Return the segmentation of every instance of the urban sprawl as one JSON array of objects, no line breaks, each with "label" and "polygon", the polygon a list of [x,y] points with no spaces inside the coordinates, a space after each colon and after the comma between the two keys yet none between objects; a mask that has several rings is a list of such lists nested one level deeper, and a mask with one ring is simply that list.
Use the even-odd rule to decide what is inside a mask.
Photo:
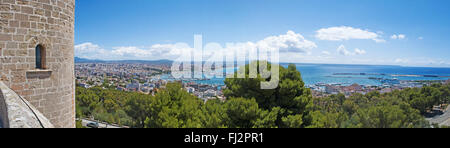
[{"label": "urban sprawl", "polygon": [[[157,64],[135,63],[77,63],[75,66],[76,81],[78,86],[88,88],[97,86],[106,89],[114,89],[122,91],[138,92],[153,95],[161,89],[164,89],[166,84],[174,81],[182,83],[185,90],[190,93],[206,101],[212,99],[217,99],[224,100],[226,99],[221,91],[227,86],[215,84],[205,84],[195,82],[199,79],[170,79],[170,64]],[[311,89],[315,97],[321,97],[340,93],[349,96],[355,93],[365,94],[374,91],[378,91],[381,93],[386,93],[407,88],[420,87],[434,83],[450,83],[450,80],[407,80],[389,79],[377,77],[368,77],[368,79],[379,81],[381,85],[372,86],[368,85],[352,84],[352,85],[320,83],[306,86]],[[355,74],[349,73],[336,73],[335,75],[381,75],[379,74],[371,74],[359,73]],[[407,77],[409,76],[420,77],[416,75],[397,75]],[[437,76],[420,76],[423,77],[439,77]]]}]

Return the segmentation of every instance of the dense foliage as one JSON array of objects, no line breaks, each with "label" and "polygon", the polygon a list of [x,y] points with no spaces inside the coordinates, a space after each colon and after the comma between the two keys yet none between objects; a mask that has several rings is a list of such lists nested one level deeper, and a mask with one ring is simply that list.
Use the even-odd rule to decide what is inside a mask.
[{"label": "dense foliage", "polygon": [[82,118],[93,117],[98,120],[134,127],[144,128],[399,128],[430,127],[429,123],[425,120],[424,115],[435,105],[446,104],[450,103],[450,85],[444,85],[438,84],[421,88],[412,88],[385,94],[381,94],[377,92],[372,92],[365,95],[357,94],[346,98],[343,94],[320,98],[313,98],[310,89],[305,88],[300,74],[295,67],[295,65],[291,65],[287,68],[280,67],[280,82],[278,88],[271,90],[260,89],[260,83],[269,79],[262,79],[260,75],[256,79],[249,78],[249,68],[247,64],[246,69],[246,78],[240,79],[225,79],[227,87],[224,91],[227,101],[211,100],[206,102],[188,93],[177,83],[169,83],[166,88],[160,91],[154,96],[131,92],[124,92],[112,89],[92,88],[87,89],[80,87],[76,88],[77,117]]}]

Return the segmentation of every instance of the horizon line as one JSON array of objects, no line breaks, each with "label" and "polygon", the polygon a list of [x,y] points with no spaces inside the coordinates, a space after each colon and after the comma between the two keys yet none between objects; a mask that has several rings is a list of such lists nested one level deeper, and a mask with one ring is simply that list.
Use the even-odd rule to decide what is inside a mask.
[{"label": "horizon line", "polygon": [[[449,67],[443,66],[442,67],[436,66],[421,66],[413,65],[411,66],[407,65],[381,64],[368,64],[358,63],[354,64],[336,63],[318,63],[298,62],[279,62],[279,64],[308,64],[321,65],[319,64],[326,65],[345,65],[364,66],[388,66],[405,67],[424,68],[450,68],[450,65]],[[130,59],[125,59],[111,60],[97,59],[83,58],[75,56],[74,59],[78,58],[80,59],[92,61],[103,62],[113,62],[132,61],[136,61],[151,62],[164,61],[168,61],[173,62],[174,60],[167,59],[147,60],[138,59],[134,60]],[[96,63],[94,62],[79,62],[75,61],[75,63]],[[234,61],[237,62],[248,62],[248,60],[244,61]],[[199,61],[195,61],[193,62],[197,62]],[[200,62],[204,62],[206,61],[202,61]]]}]

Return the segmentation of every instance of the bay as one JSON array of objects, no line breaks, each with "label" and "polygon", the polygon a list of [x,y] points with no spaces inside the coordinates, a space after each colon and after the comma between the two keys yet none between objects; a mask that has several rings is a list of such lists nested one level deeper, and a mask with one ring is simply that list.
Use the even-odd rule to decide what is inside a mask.
[{"label": "bay", "polygon": [[[295,64],[298,71],[300,71],[306,86],[317,84],[333,84],[350,85],[355,84],[377,86],[382,85],[379,79],[386,79],[407,80],[411,81],[418,80],[446,80],[450,79],[450,68],[421,67],[407,67],[401,66],[379,65],[355,65],[333,64]],[[189,80],[200,84],[217,85],[219,86],[224,85],[225,78],[214,78],[196,80]],[[289,64],[279,64],[287,68]],[[167,79],[171,76],[163,76],[164,79]],[[230,71],[230,68],[226,69]]]}]

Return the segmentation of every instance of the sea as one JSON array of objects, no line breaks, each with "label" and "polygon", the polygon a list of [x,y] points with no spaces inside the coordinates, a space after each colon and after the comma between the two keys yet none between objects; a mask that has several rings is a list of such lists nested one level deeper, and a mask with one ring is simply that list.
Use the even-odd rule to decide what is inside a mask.
[{"label": "sea", "polygon": [[[323,84],[333,84],[350,85],[355,84],[370,86],[379,86],[383,84],[381,80],[407,80],[412,81],[419,80],[446,80],[450,79],[450,68],[419,67],[389,66],[391,65],[355,65],[333,64],[295,64],[298,71],[300,71],[302,78],[306,85]],[[186,81],[192,81],[201,84],[217,85],[218,86],[224,85],[224,78],[209,78],[211,79],[189,80]],[[162,76],[163,79],[170,79],[170,75]],[[287,68],[289,64],[279,64]],[[234,71],[238,69],[235,67]],[[227,68],[228,71],[231,68]],[[221,69],[219,70],[226,71]]]}]

